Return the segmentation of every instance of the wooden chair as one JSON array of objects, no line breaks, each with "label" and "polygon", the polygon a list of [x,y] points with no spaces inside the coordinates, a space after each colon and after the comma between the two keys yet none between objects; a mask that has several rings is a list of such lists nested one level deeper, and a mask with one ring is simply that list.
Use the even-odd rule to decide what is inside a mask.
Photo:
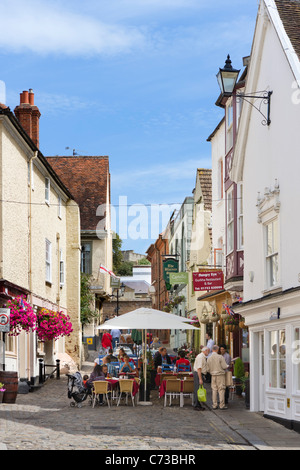
[{"label": "wooden chair", "polygon": [[109,403],[108,393],[110,393],[112,392],[108,390],[108,382],[104,381],[94,381],[93,384],[92,394],[92,398],[93,408],[94,408],[97,398],[100,395],[105,395],[109,408],[110,406],[110,401]]},{"label": "wooden chair", "polygon": [[134,402],[133,391],[133,386],[134,380],[130,379],[120,379],[119,382],[119,386],[120,390],[119,395],[119,399],[117,405],[118,406],[119,406],[122,394],[123,393],[127,394],[126,395],[126,404],[128,404],[128,394],[132,395],[131,396],[132,401],[132,405],[135,406]]},{"label": "wooden chair", "polygon": [[164,380],[174,379],[172,380],[176,379],[176,375],[175,377],[173,373],[162,373],[161,376],[161,383]]},{"label": "wooden chair", "polygon": [[184,397],[188,397],[192,399],[192,407],[194,404],[194,382],[193,378],[187,378],[187,379],[182,381],[182,392],[180,397],[181,401],[181,402],[180,406],[184,406]]},{"label": "wooden chair", "polygon": [[167,398],[168,395],[169,397],[169,406],[171,406],[172,400],[172,398],[179,397],[180,397],[181,391],[181,380],[179,379],[170,379],[166,380],[166,386],[164,403],[164,407],[166,406]]}]

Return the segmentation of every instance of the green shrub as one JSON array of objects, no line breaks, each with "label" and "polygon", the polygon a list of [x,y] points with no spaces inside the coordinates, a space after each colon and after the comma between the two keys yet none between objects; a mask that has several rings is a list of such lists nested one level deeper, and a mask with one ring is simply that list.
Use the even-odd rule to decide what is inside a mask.
[{"label": "green shrub", "polygon": [[243,361],[242,362],[241,358],[237,358],[234,364],[234,376],[238,378],[240,378],[244,377],[245,373],[245,369]]}]

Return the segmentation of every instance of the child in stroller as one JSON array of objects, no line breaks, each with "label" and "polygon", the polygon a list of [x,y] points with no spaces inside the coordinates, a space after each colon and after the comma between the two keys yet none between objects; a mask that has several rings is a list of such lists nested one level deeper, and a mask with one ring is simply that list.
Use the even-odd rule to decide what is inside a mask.
[{"label": "child in stroller", "polygon": [[[80,372],[76,372],[76,373],[72,375],[68,374],[68,398],[75,400],[70,403],[71,408],[77,406],[79,409],[82,405],[82,401],[83,402],[86,400],[88,396],[92,397],[90,388],[86,388],[83,382]],[[90,405],[93,402],[91,401]]]}]

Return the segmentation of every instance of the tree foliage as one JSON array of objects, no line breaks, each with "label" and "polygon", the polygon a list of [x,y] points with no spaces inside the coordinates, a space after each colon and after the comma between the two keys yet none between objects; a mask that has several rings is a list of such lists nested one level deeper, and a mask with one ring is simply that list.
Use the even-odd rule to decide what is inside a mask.
[{"label": "tree foliage", "polygon": [[81,286],[80,309],[80,313],[82,326],[91,323],[93,319],[98,315],[94,307],[94,296],[90,289],[91,283],[91,276],[83,273],[81,273]]}]

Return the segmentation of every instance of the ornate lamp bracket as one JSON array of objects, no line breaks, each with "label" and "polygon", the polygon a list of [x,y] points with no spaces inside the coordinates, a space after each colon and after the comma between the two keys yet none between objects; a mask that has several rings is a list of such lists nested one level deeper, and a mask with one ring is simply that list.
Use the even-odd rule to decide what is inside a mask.
[{"label": "ornate lamp bracket", "polygon": [[[236,99],[238,103],[240,99],[244,99],[247,102],[253,107],[263,116],[262,125],[267,126],[265,125],[269,126],[271,122],[270,116],[270,112],[271,96],[273,92],[274,91],[265,91],[263,92],[253,92],[249,94],[245,94],[239,93],[236,94]],[[266,116],[261,110],[262,104],[266,104],[267,106],[267,111]],[[260,100],[260,102],[259,106],[257,106],[250,100],[254,100]]]}]

